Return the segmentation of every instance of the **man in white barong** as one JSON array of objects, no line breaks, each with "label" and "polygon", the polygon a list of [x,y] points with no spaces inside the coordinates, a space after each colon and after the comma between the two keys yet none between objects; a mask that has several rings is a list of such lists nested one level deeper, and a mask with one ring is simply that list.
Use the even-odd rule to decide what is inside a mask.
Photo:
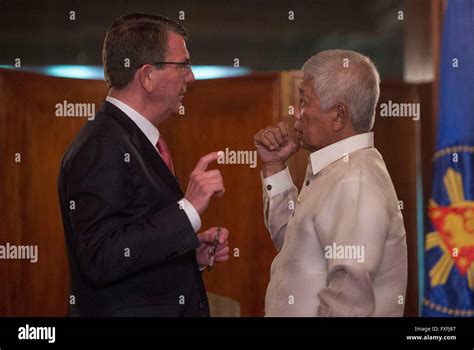
[{"label": "man in white barong", "polygon": [[[403,316],[407,281],[407,253],[405,229],[395,190],[381,154],[374,147],[374,136],[371,130],[374,124],[376,106],[379,96],[379,74],[370,59],[354,51],[328,50],[311,57],[303,66],[303,79],[299,85],[300,107],[295,116],[294,129],[299,140],[293,140],[290,136],[286,124],[282,122],[259,131],[253,139],[262,164],[262,181],[264,196],[264,220],[278,253],[272,264],[265,300],[265,316]],[[301,147],[310,151],[304,183],[298,193],[285,162]]]}]

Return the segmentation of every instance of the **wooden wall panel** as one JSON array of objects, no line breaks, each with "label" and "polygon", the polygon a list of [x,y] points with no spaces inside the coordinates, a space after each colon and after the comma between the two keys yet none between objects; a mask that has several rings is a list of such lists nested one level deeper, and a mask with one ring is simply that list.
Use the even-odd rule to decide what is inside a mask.
[{"label": "wooden wall panel", "polygon": [[[54,78],[2,70],[0,74],[0,176],[2,183],[0,187],[0,244],[10,243],[17,245],[38,245],[38,263],[21,260],[0,260],[0,315],[15,316],[62,316],[66,313],[68,289],[68,271],[62,226],[57,191],[57,178],[61,158],[67,147],[85,121],[84,118],[60,118],[55,116],[55,105],[64,101],[100,103],[106,92],[105,85],[101,82]],[[15,153],[21,154],[21,162],[15,162]]]},{"label": "wooden wall panel", "polygon": [[[407,235],[408,261],[408,284],[406,300],[405,316],[418,316],[418,251],[417,247],[418,241],[418,224],[417,211],[422,210],[423,205],[422,201],[423,183],[422,174],[423,160],[422,156],[427,145],[422,143],[421,134],[423,124],[429,123],[431,116],[431,84],[410,84],[399,82],[383,82],[381,92],[374,130],[375,136],[375,145],[383,156],[397,193],[398,199],[404,202],[402,211]],[[380,104],[389,102],[397,103],[420,103],[420,120],[416,121],[409,117],[380,117]]]}]

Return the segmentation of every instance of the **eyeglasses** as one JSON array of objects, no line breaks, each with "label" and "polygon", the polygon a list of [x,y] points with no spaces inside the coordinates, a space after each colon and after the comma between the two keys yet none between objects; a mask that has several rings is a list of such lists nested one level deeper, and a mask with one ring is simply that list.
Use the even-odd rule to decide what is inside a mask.
[{"label": "eyeglasses", "polygon": [[183,75],[187,75],[191,70],[191,61],[189,60],[185,60],[187,61],[179,62],[164,61],[151,63],[149,64],[154,65],[165,65],[169,64],[181,66]]}]

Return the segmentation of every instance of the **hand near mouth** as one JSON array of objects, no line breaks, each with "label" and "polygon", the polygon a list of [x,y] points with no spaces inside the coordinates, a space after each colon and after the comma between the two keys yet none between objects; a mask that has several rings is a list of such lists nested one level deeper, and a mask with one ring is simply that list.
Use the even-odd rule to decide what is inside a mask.
[{"label": "hand near mouth", "polygon": [[282,170],[286,167],[285,162],[295,153],[300,149],[300,142],[293,140],[290,136],[287,125],[282,121],[275,126],[269,126],[266,128],[259,131],[254,137],[254,144],[256,148],[263,165],[262,169],[264,177],[266,177],[268,173],[274,173]]}]

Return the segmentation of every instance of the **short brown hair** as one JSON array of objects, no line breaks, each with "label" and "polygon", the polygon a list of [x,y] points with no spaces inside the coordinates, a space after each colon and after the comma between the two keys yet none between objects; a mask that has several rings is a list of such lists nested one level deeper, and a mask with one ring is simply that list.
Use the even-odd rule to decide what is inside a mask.
[{"label": "short brown hair", "polygon": [[181,25],[174,21],[162,16],[136,13],[120,17],[115,19],[107,31],[104,42],[102,54],[102,59],[104,67],[104,77],[109,88],[123,88],[132,80],[136,70],[143,65],[148,63],[164,61],[167,54],[168,44],[168,30],[180,35],[187,40],[187,33]]}]

